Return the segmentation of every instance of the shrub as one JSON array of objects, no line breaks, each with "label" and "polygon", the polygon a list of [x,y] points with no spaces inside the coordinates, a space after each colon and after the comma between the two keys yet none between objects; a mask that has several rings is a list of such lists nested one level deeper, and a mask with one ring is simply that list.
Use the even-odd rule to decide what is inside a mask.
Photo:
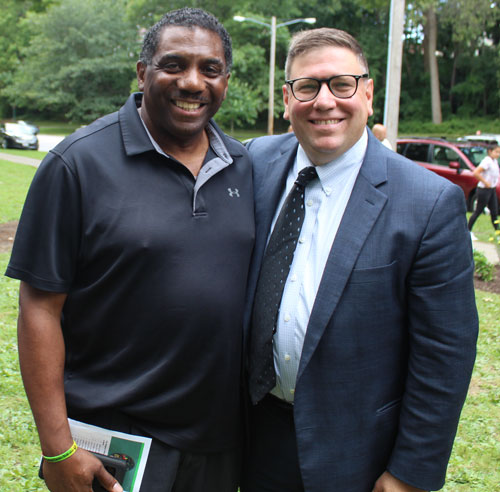
[{"label": "shrub", "polygon": [[495,269],[495,266],[490,262],[488,260],[484,254],[474,249],[473,254],[475,265],[475,273],[481,280],[486,281],[492,281]]}]

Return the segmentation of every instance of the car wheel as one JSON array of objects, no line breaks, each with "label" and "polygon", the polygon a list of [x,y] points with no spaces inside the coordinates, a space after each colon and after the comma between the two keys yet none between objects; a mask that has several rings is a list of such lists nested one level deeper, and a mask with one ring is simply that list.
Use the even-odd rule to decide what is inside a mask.
[{"label": "car wheel", "polygon": [[3,149],[7,149],[8,147],[7,139],[6,141],[5,138],[2,142],[2,147]]}]

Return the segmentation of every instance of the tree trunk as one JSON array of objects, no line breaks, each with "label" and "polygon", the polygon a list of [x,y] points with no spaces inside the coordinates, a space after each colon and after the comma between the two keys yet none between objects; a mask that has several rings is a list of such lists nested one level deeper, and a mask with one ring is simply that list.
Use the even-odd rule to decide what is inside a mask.
[{"label": "tree trunk", "polygon": [[451,114],[456,114],[456,109],[454,108],[454,104],[453,89],[455,85],[456,81],[457,68],[460,51],[460,46],[456,42],[453,57],[453,63],[450,83],[449,100]]},{"label": "tree trunk", "polygon": [[427,63],[429,68],[431,92],[432,120],[434,124],[438,124],[442,123],[441,103],[439,83],[439,72],[436,54],[437,44],[437,20],[435,10],[431,5],[425,13],[426,21],[426,32],[428,36],[428,42],[424,45],[427,49],[425,53]]}]

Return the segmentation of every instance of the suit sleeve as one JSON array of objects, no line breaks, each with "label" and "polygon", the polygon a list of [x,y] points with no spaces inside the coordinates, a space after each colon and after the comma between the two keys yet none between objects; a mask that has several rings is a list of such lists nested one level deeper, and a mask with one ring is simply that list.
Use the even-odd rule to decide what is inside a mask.
[{"label": "suit sleeve", "polygon": [[430,215],[408,279],[408,311],[409,345],[408,373],[402,407],[397,438],[389,464],[388,469],[394,476],[412,485],[427,490],[437,490],[443,486],[447,465],[451,452],[461,410],[466,397],[475,358],[478,322],[473,283],[474,269],[470,237],[466,224],[465,205],[462,192],[458,187],[446,185],[440,194]]}]

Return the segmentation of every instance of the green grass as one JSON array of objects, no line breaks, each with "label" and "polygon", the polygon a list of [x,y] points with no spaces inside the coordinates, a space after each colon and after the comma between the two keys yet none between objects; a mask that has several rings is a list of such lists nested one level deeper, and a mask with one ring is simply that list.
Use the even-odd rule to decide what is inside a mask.
[{"label": "green grass", "polygon": [[21,165],[6,161],[0,160],[0,223],[16,220],[19,218],[28,188],[36,169],[34,167]]},{"label": "green grass", "polygon": [[[491,222],[490,215],[482,213],[478,218],[475,223],[473,227],[473,232],[476,237],[481,241],[490,242],[496,245],[500,254],[500,235],[495,231]],[[467,213],[468,220],[471,214],[472,213]]]},{"label": "green grass", "polygon": [[8,154],[37,159],[41,160],[46,156],[47,152],[37,151],[31,150],[9,149],[0,149],[0,159],[2,154]]},{"label": "green grass", "polygon": [[398,132],[400,136],[414,136],[443,137],[452,140],[462,136],[473,134],[480,129],[482,133],[491,133],[496,134],[500,133],[500,120],[488,118],[460,118],[452,117],[447,119],[438,125],[434,124],[430,121],[420,121],[413,119],[406,121],[400,121],[398,127]]},{"label": "green grass", "polygon": [[82,124],[76,123],[52,122],[50,121],[42,121],[36,123],[39,127],[39,133],[43,134],[54,135],[62,135],[66,136],[72,133],[77,129],[82,126]]},{"label": "green grass", "polygon": [[4,253],[0,255],[0,309],[0,392],[2,396],[0,403],[0,460],[3,464],[0,468],[0,490],[16,492],[27,491],[42,491],[47,489],[41,486],[41,481],[37,478],[37,465],[39,458],[39,453],[36,430],[26,398],[19,373],[16,338],[17,298],[18,282],[3,276],[7,263],[9,255]]},{"label": "green grass", "polygon": [[[480,317],[480,330],[477,359],[469,394],[462,415],[448,471],[444,492],[494,492],[500,482],[500,438],[499,434],[500,408],[500,397],[498,389],[500,385],[500,295],[477,291],[477,300]],[[42,492],[47,490],[37,476],[38,461],[40,452],[36,430],[24,392],[19,372],[17,354],[16,331],[18,282],[3,276],[9,257],[8,253],[0,253],[0,326],[0,461],[0,491],[17,492]],[[20,214],[24,198],[35,169],[0,160],[0,223],[17,219]],[[475,235],[486,241],[493,231],[489,217],[484,215],[479,218],[474,228]]]},{"label": "green grass", "polygon": [[500,296],[479,291],[476,296],[480,318],[480,331],[477,358],[469,393],[462,415],[447,475],[447,483],[443,490],[445,492],[469,492],[473,491],[492,492],[498,489],[500,482],[500,437],[499,433],[500,411],[500,396],[498,388],[500,387]]},{"label": "green grass", "polygon": [[[449,468],[444,492],[469,492],[474,491],[493,492],[500,481],[500,444],[498,424],[500,420],[499,390],[500,384],[500,295],[478,292],[477,298],[481,322],[481,327],[478,345],[478,355],[471,386],[460,424]],[[0,471],[0,490],[10,492],[47,491],[36,477],[39,455],[38,438],[29,408],[25,398],[18,367],[16,341],[17,296],[18,282],[4,277],[0,277],[0,390],[2,397],[0,405],[0,460],[2,464]],[[0,271],[4,273],[9,254],[0,254]]]}]

